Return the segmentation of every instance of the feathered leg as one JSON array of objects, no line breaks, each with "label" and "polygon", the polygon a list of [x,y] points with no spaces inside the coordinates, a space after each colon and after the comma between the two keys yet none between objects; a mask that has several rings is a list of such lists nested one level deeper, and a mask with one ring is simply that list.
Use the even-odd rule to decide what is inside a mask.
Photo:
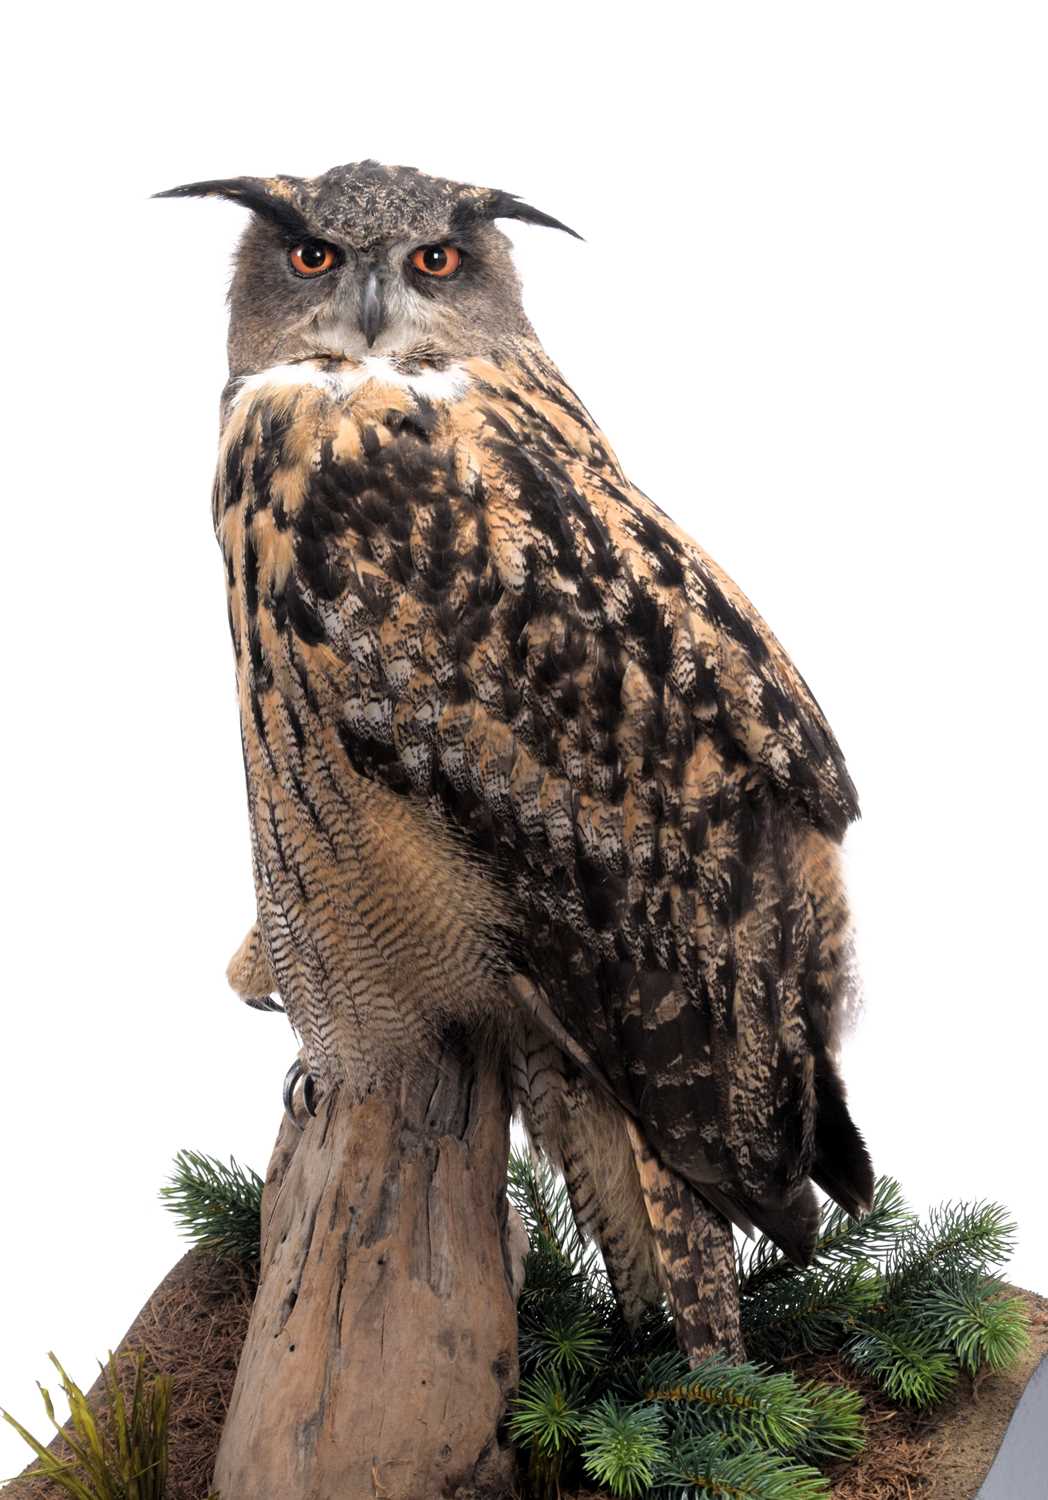
[{"label": "feathered leg", "polygon": [[560,1048],[537,1033],[526,1033],[511,1057],[515,1100],[533,1144],[563,1174],[574,1218],[581,1237],[597,1244],[617,1301],[627,1324],[634,1327],[662,1296],[654,1247],[622,1111],[578,1078],[569,1083],[565,1075],[566,1061]]},{"label": "feathered leg", "polygon": [[621,1111],[596,1099],[586,1089],[576,1096],[563,1124],[561,1165],[574,1216],[581,1235],[597,1244],[617,1301],[627,1326],[636,1327],[650,1308],[661,1302],[658,1262],[628,1138],[624,1134],[625,1117]]},{"label": "feathered leg", "polygon": [[633,1122],[626,1124],[680,1345],[692,1363],[717,1352],[738,1360],[745,1357],[739,1322],[739,1303],[732,1228],[728,1220],[708,1205],[692,1187],[660,1162]]}]

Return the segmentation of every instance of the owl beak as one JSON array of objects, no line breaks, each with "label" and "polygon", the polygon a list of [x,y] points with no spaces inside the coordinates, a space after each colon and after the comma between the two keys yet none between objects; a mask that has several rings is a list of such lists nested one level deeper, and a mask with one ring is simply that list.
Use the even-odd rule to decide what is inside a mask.
[{"label": "owl beak", "polygon": [[385,319],[385,310],[381,283],[377,271],[373,269],[368,272],[361,296],[360,307],[360,325],[369,348],[373,346],[384,325]]}]

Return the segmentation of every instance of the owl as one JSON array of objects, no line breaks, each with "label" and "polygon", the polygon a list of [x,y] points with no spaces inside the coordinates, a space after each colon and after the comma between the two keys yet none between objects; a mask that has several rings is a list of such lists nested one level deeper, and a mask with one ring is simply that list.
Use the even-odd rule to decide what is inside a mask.
[{"label": "owl", "polygon": [[858,806],[843,756],[811,692],[753,606],[698,545],[626,478],[606,438],[546,354],[526,316],[502,220],[567,229],[512,194],[364,161],[310,179],[249,177],[189,184],[159,196],[220,196],[250,212],[236,257],[213,519],[224,562],[249,804],[258,918],[229,969],[235,988],[255,1002],[276,991],[300,1039],[312,1084],[358,1096],[399,1076],[454,1026],[495,1039],[531,1142],[563,1173],[580,1232],[598,1245],[627,1320],[667,1295],[685,1351],[740,1353],[731,1224],[763,1230],[797,1262],[811,1255],[818,1215],[813,1183],[856,1216],[871,1204],[872,1166],[846,1105],[836,1054],[849,991],[849,923],[838,845]]}]

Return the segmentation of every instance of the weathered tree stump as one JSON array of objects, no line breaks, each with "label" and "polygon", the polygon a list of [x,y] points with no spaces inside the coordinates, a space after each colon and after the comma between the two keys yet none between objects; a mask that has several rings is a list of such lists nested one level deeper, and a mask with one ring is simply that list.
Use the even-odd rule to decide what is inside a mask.
[{"label": "weathered tree stump", "polygon": [[437,1062],[423,1064],[392,1094],[372,1094],[357,1103],[343,1090],[330,1092],[296,1141],[290,1123],[281,1130],[264,1196],[261,1279],[217,1457],[214,1486],[224,1500],[432,1500],[442,1496],[503,1497],[511,1493],[512,1456],[503,1432],[506,1401],[517,1377],[516,1316],[508,1249],[505,1184],[510,1106],[504,1076],[495,1061],[459,1038],[447,1040]]}]

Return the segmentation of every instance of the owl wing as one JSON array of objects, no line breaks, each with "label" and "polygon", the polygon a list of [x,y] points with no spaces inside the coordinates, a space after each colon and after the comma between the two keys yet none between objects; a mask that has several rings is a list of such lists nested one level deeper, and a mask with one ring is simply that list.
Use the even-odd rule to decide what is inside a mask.
[{"label": "owl wing", "polygon": [[525,551],[542,595],[570,615],[573,599],[578,622],[599,632],[611,631],[625,664],[640,668],[652,686],[690,710],[695,729],[733,747],[816,826],[838,836],[859,813],[857,795],[836,740],[807,685],[752,604],[711,558],[647,497],[627,482],[599,430],[555,369],[543,357],[524,358],[500,380],[486,382],[481,396],[484,451],[495,461],[484,468],[498,520],[499,559],[508,581],[519,577],[519,559]]},{"label": "owl wing", "polygon": [[601,434],[538,348],[529,345],[502,365],[470,361],[468,390],[448,406],[403,391],[365,387],[348,406],[294,391],[269,408],[263,391],[228,430],[225,474],[251,469],[254,510],[291,542],[286,568],[256,586],[276,628],[292,637],[300,684],[337,704],[340,740],[354,770],[437,809],[510,895],[516,919],[505,956],[675,1170],[786,1238],[781,1212],[801,1194],[817,1153],[818,1076],[826,1071],[838,987],[836,949],[844,923],[832,873],[833,844],[858,808],[842,756],[811,693],[748,601],[702,551],[625,480]]}]

